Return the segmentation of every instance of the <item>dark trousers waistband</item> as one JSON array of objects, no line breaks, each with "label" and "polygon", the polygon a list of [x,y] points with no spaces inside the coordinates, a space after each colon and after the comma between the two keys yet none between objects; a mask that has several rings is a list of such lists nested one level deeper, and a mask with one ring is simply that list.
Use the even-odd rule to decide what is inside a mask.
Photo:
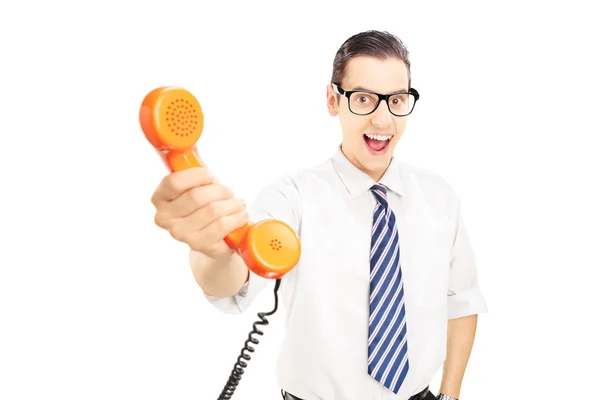
[{"label": "dark trousers waistband", "polygon": [[[422,400],[435,399],[435,396],[429,391],[429,387],[428,386],[420,392],[410,397],[409,400]],[[293,395],[289,393],[282,390],[281,392],[283,400],[303,400],[303,399]]]}]

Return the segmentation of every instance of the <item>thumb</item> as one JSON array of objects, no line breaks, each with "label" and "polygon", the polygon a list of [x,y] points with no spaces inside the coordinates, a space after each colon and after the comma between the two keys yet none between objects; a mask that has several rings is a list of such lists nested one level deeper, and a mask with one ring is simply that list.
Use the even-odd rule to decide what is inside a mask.
[{"label": "thumb", "polygon": [[[210,169],[206,164],[199,154],[196,143],[192,146],[192,150],[199,163],[202,168],[205,168],[210,174]],[[213,182],[219,184],[221,184],[221,182],[217,177],[213,177]]]}]

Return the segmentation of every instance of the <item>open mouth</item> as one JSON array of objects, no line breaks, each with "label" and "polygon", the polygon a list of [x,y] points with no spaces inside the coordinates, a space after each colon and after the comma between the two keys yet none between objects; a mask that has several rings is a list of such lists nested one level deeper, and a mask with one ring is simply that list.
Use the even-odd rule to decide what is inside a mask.
[{"label": "open mouth", "polygon": [[370,134],[364,134],[363,138],[365,141],[367,147],[372,154],[379,155],[385,153],[386,150],[390,142],[393,135],[384,135],[376,134],[378,135]]}]

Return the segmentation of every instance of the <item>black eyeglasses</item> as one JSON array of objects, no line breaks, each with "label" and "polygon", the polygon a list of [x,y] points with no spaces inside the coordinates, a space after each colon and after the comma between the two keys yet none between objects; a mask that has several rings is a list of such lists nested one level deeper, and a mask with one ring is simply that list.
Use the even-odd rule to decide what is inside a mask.
[{"label": "black eyeglasses", "polygon": [[385,95],[365,90],[347,91],[343,89],[336,83],[332,83],[335,92],[348,98],[348,103],[349,109],[353,114],[360,115],[368,115],[374,112],[378,107],[381,101],[385,101],[391,114],[400,117],[409,115],[413,110],[420,96],[416,89],[410,88],[408,92],[404,91]]}]

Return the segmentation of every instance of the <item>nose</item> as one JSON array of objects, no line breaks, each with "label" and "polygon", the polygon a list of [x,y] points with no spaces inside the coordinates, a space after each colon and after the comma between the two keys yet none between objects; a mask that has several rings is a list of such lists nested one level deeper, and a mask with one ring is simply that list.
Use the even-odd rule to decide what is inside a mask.
[{"label": "nose", "polygon": [[383,128],[388,126],[392,123],[392,118],[390,113],[388,109],[387,103],[385,101],[381,101],[378,106],[376,110],[371,114],[372,118],[372,123],[376,126]]}]

